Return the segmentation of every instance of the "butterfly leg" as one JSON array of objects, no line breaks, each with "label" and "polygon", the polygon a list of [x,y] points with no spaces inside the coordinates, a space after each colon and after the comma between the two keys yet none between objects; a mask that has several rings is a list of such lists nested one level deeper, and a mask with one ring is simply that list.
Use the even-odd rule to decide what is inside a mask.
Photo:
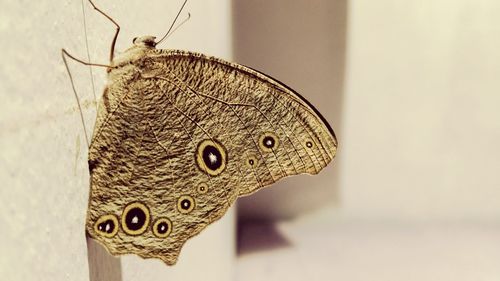
[{"label": "butterfly leg", "polygon": [[72,86],[73,92],[75,96],[79,110],[83,128],[84,129],[85,139],[88,146],[90,146],[90,144],[85,124],[81,106],[79,98],[75,88],[73,78],[68,65],[66,57],[67,58],[68,57],[75,61],[85,65],[105,67],[109,69],[113,67],[109,65],[99,64],[98,64],[86,62],[76,58],[70,54],[64,49],[62,49],[61,52],[62,58],[64,63]]},{"label": "butterfly leg", "polygon": [[111,18],[111,17],[101,10],[94,4],[92,0],[89,0],[90,3],[95,10],[104,16],[109,20],[116,26],[116,30],[111,44],[110,53],[110,62],[113,60],[114,56],[114,52],[115,46],[120,29],[120,27],[116,21]]},{"label": "butterfly leg", "polygon": [[83,60],[77,58],[70,54],[64,49],[61,50],[63,60],[67,66],[66,56],[67,57],[68,57],[75,61],[85,65],[92,66],[105,67],[109,69],[114,67],[110,65],[93,63],[83,61]]}]

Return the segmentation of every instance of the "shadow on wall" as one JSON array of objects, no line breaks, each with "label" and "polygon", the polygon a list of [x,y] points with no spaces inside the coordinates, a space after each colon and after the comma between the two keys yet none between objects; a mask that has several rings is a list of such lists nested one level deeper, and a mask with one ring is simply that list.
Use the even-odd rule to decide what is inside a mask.
[{"label": "shadow on wall", "polygon": [[261,251],[270,251],[285,248],[292,246],[290,242],[283,236],[277,228],[275,223],[268,221],[257,220],[259,221],[246,220],[244,221],[239,221],[237,227],[238,230],[237,251],[238,256],[249,254]]},{"label": "shadow on wall", "polygon": [[[331,124],[335,131],[340,144],[339,152],[342,152],[342,134],[340,129],[342,108],[342,100],[345,70],[346,31],[347,19],[347,0],[323,0],[319,1],[279,0],[271,1],[259,0],[257,1],[233,1],[233,23],[234,61],[252,67],[278,79],[296,90],[313,104]],[[239,199],[239,219],[261,219],[268,220],[289,218],[328,205],[338,204],[338,170],[339,154],[336,159],[319,176],[309,177],[305,175],[289,178],[279,182],[274,187],[260,191],[251,196]]]}]

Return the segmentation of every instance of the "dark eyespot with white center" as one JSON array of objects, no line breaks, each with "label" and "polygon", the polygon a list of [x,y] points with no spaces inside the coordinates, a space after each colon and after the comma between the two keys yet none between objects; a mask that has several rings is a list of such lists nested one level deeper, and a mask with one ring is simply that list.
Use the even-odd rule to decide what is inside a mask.
[{"label": "dark eyespot with white center", "polygon": [[161,238],[165,238],[169,236],[172,231],[172,222],[167,218],[158,218],[153,225],[153,233],[156,237]]},{"label": "dark eyespot with white center", "polygon": [[263,151],[267,152],[271,152],[276,149],[279,145],[279,141],[277,136],[272,132],[266,132],[260,136],[259,141],[259,146]]},{"label": "dark eyespot with white center", "polygon": [[118,219],[113,215],[105,215],[103,216],[102,216],[95,222],[94,227],[94,231],[100,235],[104,237],[110,238],[116,235],[116,234],[118,230]]},{"label": "dark eyespot with white center", "polygon": [[126,206],[122,214],[121,220],[121,224],[123,229],[127,234],[132,235],[140,235],[146,230],[149,225],[150,219],[150,214],[148,209],[143,203],[139,202],[134,202]]},{"label": "dark eyespot with white center", "polygon": [[184,195],[180,197],[179,196],[177,204],[177,208],[180,213],[185,214],[189,213],[193,210],[195,206],[195,202],[193,198],[191,196],[187,195]]},{"label": "dark eyespot with white center", "polygon": [[249,168],[252,168],[256,166],[257,164],[257,160],[254,156],[250,156],[246,159],[246,163]]},{"label": "dark eyespot with white center", "polygon": [[223,172],[226,166],[227,160],[227,154],[224,146],[220,142],[210,139],[206,139],[199,143],[196,153],[196,163],[200,170],[212,176],[216,176]]}]

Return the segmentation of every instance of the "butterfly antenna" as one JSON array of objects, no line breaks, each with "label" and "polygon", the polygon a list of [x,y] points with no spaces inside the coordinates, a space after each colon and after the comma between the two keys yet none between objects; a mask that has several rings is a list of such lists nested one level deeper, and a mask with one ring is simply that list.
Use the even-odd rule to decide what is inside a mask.
[{"label": "butterfly antenna", "polygon": [[[178,12],[176,16],[168,30],[164,36],[158,41],[156,45],[160,44],[170,33],[176,22],[179,16],[183,10],[187,2],[187,0],[185,0]],[[191,15],[189,15],[188,20],[190,16]],[[186,20],[182,22],[184,23]],[[181,24],[182,26],[182,23]]]},{"label": "butterfly antenna", "polygon": [[186,22],[190,19],[191,15],[192,14],[188,13],[188,16],[171,31],[170,34],[168,34],[165,38],[165,40],[169,38],[172,34],[174,34],[177,29],[179,28]]}]

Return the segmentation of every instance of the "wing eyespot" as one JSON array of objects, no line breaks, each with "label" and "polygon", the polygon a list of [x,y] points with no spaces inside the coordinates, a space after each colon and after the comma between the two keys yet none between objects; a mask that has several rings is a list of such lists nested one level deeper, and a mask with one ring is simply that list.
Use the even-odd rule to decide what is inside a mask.
[{"label": "wing eyespot", "polygon": [[200,142],[197,148],[196,153],[196,162],[200,170],[212,176],[216,176],[220,174],[225,170],[227,162],[227,153],[225,147],[219,142],[211,139],[207,139]]},{"label": "wing eyespot", "polygon": [[121,218],[121,225],[123,230],[128,234],[134,236],[144,233],[149,225],[150,219],[150,213],[148,208],[143,203],[139,202],[133,202],[126,206],[123,211]]},{"label": "wing eyespot", "polygon": [[305,144],[307,148],[312,148],[313,147],[313,143],[309,140],[308,141],[307,140]]},{"label": "wing eyespot", "polygon": [[262,150],[266,152],[273,152],[279,145],[279,140],[277,136],[272,132],[266,132],[260,136],[259,141],[259,145],[261,149]]},{"label": "wing eyespot", "polygon": [[179,197],[177,203],[177,208],[179,212],[183,214],[187,214],[191,212],[194,208],[195,206],[195,202],[193,198],[191,196],[187,195],[182,195],[184,196]]},{"label": "wing eyespot", "polygon": [[246,165],[250,168],[253,168],[258,165],[257,164],[258,162],[256,158],[252,155],[253,156],[249,156],[245,161]]},{"label": "wing eyespot", "polygon": [[169,236],[171,234],[172,230],[172,223],[170,219],[163,217],[165,218],[161,218],[157,219],[153,225],[153,233],[156,237],[161,238],[165,238]]},{"label": "wing eyespot", "polygon": [[111,238],[115,236],[118,231],[118,220],[115,215],[103,215],[95,222],[94,227],[94,231],[100,235],[107,238]]},{"label": "wing eyespot", "polygon": [[208,192],[208,185],[204,182],[200,184],[197,187],[197,192],[201,194],[204,194]]}]

